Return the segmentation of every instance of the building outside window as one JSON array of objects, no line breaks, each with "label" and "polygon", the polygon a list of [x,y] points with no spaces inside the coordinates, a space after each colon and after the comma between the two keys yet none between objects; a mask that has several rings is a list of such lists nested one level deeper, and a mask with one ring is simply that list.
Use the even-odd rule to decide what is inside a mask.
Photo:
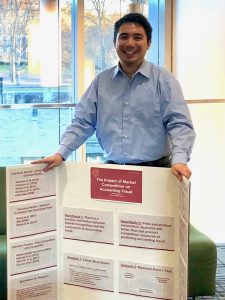
[{"label": "building outside window", "polygon": [[[165,64],[164,53],[159,49],[165,49],[165,30],[165,12],[166,2],[161,0],[143,1],[113,0],[58,0],[37,0],[33,1],[23,0],[0,0],[0,165],[11,165],[30,162],[32,160],[52,154],[57,150],[61,136],[68,124],[69,125],[74,114],[74,109],[82,94],[95,76],[101,71],[116,64],[117,59],[113,44],[113,24],[121,16],[127,13],[131,7],[139,2],[139,9],[150,21],[153,27],[153,44],[148,59],[157,64]],[[71,160],[77,160],[98,161],[102,160],[102,150],[93,135],[84,146],[71,156]]]}]

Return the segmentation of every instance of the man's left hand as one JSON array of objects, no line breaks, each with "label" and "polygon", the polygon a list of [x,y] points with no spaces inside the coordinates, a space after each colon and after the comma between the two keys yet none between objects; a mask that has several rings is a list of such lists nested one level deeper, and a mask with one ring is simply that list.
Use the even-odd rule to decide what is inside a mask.
[{"label": "man's left hand", "polygon": [[172,165],[172,172],[178,179],[179,180],[181,181],[182,180],[182,176],[184,176],[188,179],[190,178],[192,173],[191,171],[186,164],[179,163]]}]

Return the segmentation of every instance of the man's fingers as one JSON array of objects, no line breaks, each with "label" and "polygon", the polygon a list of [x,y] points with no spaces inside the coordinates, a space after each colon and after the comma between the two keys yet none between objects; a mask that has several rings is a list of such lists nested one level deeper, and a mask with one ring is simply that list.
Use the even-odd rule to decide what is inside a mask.
[{"label": "man's fingers", "polygon": [[35,164],[40,164],[45,163],[46,165],[43,170],[44,171],[46,172],[53,169],[55,167],[59,166],[63,160],[63,157],[62,156],[58,154],[54,154],[54,155],[41,159],[33,161],[33,162],[30,163]]},{"label": "man's fingers", "polygon": [[187,165],[183,164],[174,164],[172,167],[172,172],[180,181],[182,180],[182,176],[184,176],[188,179],[190,178],[192,173],[191,174],[191,170],[190,170]]},{"label": "man's fingers", "polygon": [[41,160],[36,160],[31,162],[31,164],[35,164],[46,163],[45,159],[39,159]]},{"label": "man's fingers", "polygon": [[177,170],[173,169],[172,170],[173,175],[175,175],[178,179],[178,180],[182,181],[182,176]]},{"label": "man's fingers", "polygon": [[190,171],[186,171],[181,175],[183,175],[188,179],[190,179],[192,173]]},{"label": "man's fingers", "polygon": [[46,172],[52,170],[55,166],[55,164],[53,163],[49,164],[48,165],[44,167],[43,171]]}]

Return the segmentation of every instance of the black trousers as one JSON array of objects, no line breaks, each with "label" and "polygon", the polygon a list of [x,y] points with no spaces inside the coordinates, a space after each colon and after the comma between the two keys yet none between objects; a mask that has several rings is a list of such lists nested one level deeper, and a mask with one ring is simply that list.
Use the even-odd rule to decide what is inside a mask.
[{"label": "black trousers", "polygon": [[[157,160],[144,162],[138,163],[121,163],[121,165],[129,165],[142,166],[159,167],[170,168],[171,166],[171,158],[170,156],[166,156]],[[111,160],[108,160],[104,163],[111,164],[119,164]]]}]

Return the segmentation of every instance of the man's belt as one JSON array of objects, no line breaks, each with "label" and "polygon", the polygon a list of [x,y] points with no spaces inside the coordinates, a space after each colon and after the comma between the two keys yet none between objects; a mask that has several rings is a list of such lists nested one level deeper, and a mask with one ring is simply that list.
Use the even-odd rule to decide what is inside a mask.
[{"label": "man's belt", "polygon": [[167,168],[171,167],[171,156],[165,156],[157,160],[144,162],[136,163],[117,163],[112,160],[108,160],[104,163],[110,164],[113,164],[128,165],[142,166],[159,167],[167,167]]}]

